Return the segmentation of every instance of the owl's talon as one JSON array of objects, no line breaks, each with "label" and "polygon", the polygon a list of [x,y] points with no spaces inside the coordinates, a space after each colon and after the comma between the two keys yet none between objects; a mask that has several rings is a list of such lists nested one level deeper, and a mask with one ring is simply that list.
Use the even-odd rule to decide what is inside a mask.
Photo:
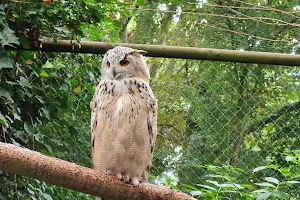
[{"label": "owl's talon", "polygon": [[133,177],[132,179],[132,183],[134,187],[139,187],[140,183],[137,177]]},{"label": "owl's talon", "polygon": [[122,174],[121,173],[117,173],[117,177],[119,180],[123,180],[124,179]]},{"label": "owl's talon", "polygon": [[130,178],[128,174],[123,177],[124,178],[123,181],[125,182],[129,182]]},{"label": "owl's talon", "polygon": [[143,184],[147,184],[148,182],[148,180],[143,178],[141,182]]},{"label": "owl's talon", "polygon": [[138,187],[139,188],[144,188],[142,187],[149,185],[147,184],[149,183],[143,182],[139,184]]}]

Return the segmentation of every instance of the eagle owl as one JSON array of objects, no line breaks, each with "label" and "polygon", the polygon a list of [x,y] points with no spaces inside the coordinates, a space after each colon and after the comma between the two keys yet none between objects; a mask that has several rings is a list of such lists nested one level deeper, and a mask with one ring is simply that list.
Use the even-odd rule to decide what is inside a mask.
[{"label": "eagle owl", "polygon": [[94,168],[95,169],[105,173],[115,175],[121,180],[125,182],[131,182],[136,187],[139,183],[148,181],[148,174],[150,169],[157,132],[157,101],[153,94],[149,84],[150,77],[148,68],[143,56],[145,51],[124,47],[117,46],[115,48],[108,50],[103,59],[101,73],[101,81],[97,87],[93,99],[90,104],[92,112],[91,122],[92,136],[92,156]]}]

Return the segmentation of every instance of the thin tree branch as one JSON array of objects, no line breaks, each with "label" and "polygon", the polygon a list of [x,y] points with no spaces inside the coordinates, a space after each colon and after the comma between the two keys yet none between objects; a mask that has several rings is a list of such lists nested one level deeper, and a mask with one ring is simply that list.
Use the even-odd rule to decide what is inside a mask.
[{"label": "thin tree branch", "polygon": [[243,4],[253,6],[258,9],[265,10],[273,10],[278,12],[291,13],[299,13],[300,11],[292,11],[282,10],[274,8],[264,6],[258,7],[257,7],[258,5],[256,4],[248,3],[245,1],[237,0],[233,0],[233,1]]},{"label": "thin tree branch", "polygon": [[77,191],[105,198],[114,199],[129,199],[134,200],[141,199],[145,200],[149,199],[158,200],[195,200],[194,198],[186,194],[174,190],[169,187],[150,184],[141,184],[141,186],[137,188],[131,185],[123,183],[113,176],[103,174],[98,171],[77,165],[76,164],[43,155],[37,152],[12,145],[0,142],[0,169],[7,172],[37,179],[48,183],[57,185]]},{"label": "thin tree branch", "polygon": [[[300,24],[294,23],[290,23],[280,19],[275,18],[261,17],[239,17],[235,16],[218,14],[212,13],[195,12],[187,11],[182,11],[179,13],[184,14],[195,15],[202,16],[206,16],[224,18],[234,19],[243,20],[255,20],[265,24],[277,26],[285,26],[300,27]],[[152,11],[166,13],[172,13],[176,14],[179,12],[175,10],[162,10],[147,8],[140,9],[134,8],[128,8],[124,10],[129,10],[148,11]],[[281,22],[279,23],[270,23],[263,21],[265,20],[277,22]]]},{"label": "thin tree branch", "polygon": [[217,26],[207,24],[201,23],[203,24],[199,24],[203,26],[209,27],[223,31],[229,32],[232,33],[243,36],[248,37],[250,37],[258,39],[264,41],[275,42],[279,42],[292,43],[292,41],[286,40],[273,39],[267,38],[262,37],[246,33],[242,32],[229,30],[230,29],[221,28]]},{"label": "thin tree branch", "polygon": [[121,23],[121,28],[119,32],[119,38],[121,42],[127,42],[127,38],[128,36],[127,31],[127,27],[132,17],[127,17],[123,23]]},{"label": "thin tree branch", "polygon": [[254,132],[260,129],[267,124],[273,122],[284,114],[296,110],[300,109],[300,101],[299,101],[292,104],[284,106],[281,108],[275,111],[266,117],[259,121],[255,122],[247,127],[246,129],[246,133],[248,134],[252,132]]},{"label": "thin tree branch", "polygon": [[[282,10],[270,7],[257,7],[257,5],[254,5],[250,4],[254,7],[237,6],[227,6],[223,5],[207,4],[206,3],[201,5],[207,7],[225,8],[245,10],[263,11],[271,11],[280,13],[288,15],[296,18],[300,18],[300,17],[292,14],[293,13],[295,13],[300,12],[300,11],[295,11],[297,12],[292,11]],[[185,2],[188,4],[195,5],[199,5],[199,1],[198,3],[190,2]],[[235,2],[239,2],[241,1],[237,1]]]}]

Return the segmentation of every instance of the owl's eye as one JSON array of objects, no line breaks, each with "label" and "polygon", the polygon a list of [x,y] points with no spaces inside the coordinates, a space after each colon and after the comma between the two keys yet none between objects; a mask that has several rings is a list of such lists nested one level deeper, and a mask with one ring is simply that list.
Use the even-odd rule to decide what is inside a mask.
[{"label": "owl's eye", "polygon": [[127,66],[129,63],[129,61],[125,59],[121,61],[120,62],[121,66]]},{"label": "owl's eye", "polygon": [[107,63],[108,69],[110,66],[110,62],[108,60]]}]

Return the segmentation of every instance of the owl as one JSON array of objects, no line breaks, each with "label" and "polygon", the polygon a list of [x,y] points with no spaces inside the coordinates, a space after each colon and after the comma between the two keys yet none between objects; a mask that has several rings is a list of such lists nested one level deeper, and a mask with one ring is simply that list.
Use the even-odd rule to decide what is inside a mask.
[{"label": "owl", "polygon": [[118,46],[107,51],[103,58],[101,72],[101,81],[97,87],[93,99],[90,104],[91,109],[92,155],[94,169],[104,173],[114,175],[124,182],[129,182],[137,187],[141,182],[148,182],[148,174],[150,169],[157,132],[157,101],[153,94],[149,85],[150,77],[149,70],[143,56],[147,52],[125,47]]}]

